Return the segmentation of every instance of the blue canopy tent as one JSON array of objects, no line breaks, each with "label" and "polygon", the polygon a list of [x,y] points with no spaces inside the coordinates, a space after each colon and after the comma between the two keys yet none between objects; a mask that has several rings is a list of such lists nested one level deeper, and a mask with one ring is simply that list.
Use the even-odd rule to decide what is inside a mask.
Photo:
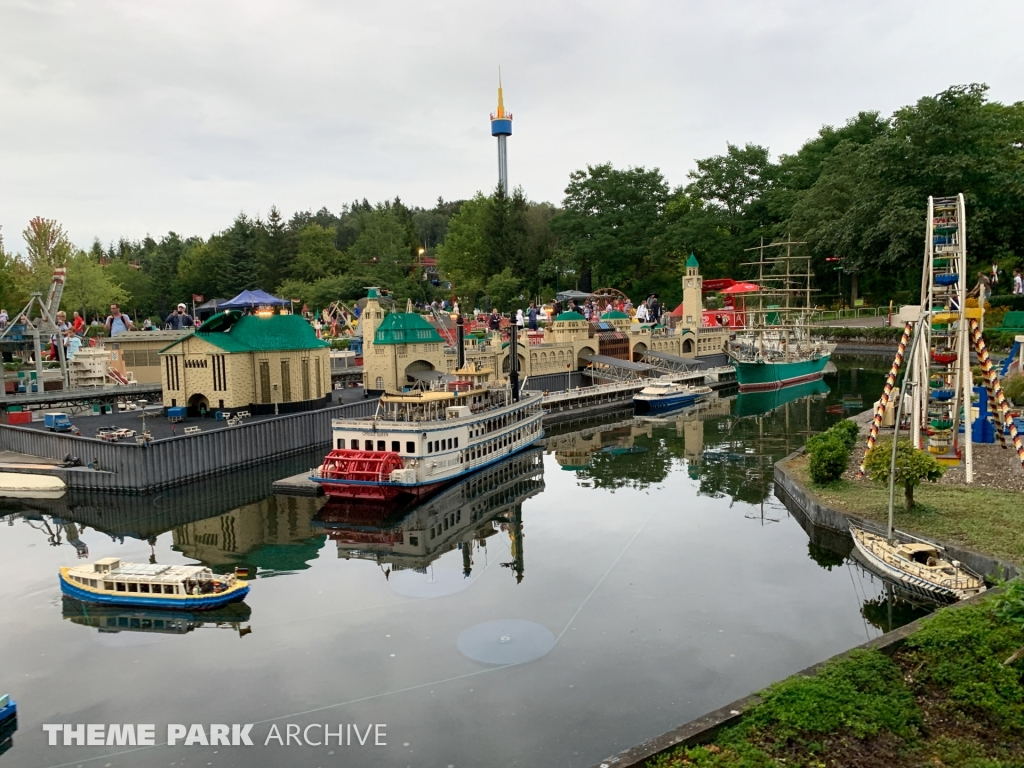
[{"label": "blue canopy tent", "polygon": [[288,306],[290,302],[273,296],[261,290],[245,290],[230,300],[219,304],[218,310],[251,308],[273,306],[273,307]]}]

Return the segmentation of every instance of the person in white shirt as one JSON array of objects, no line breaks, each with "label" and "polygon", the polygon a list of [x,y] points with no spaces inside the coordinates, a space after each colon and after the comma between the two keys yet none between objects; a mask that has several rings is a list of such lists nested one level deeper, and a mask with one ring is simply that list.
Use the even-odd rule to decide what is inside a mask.
[{"label": "person in white shirt", "polygon": [[1022,279],[1021,269],[1014,270],[1013,285],[1013,294],[1018,295],[1024,294],[1024,279]]},{"label": "person in white shirt", "polygon": [[636,318],[638,322],[643,323],[647,323],[649,320],[649,311],[646,303],[641,303],[638,307],[636,311]]},{"label": "person in white shirt", "polygon": [[521,308],[517,310],[516,317],[516,324],[521,330],[525,325],[525,320],[523,311]]}]

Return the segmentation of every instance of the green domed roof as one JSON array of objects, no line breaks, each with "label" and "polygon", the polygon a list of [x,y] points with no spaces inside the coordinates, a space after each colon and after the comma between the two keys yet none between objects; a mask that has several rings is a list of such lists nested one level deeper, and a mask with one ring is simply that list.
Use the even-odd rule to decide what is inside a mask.
[{"label": "green domed roof", "polygon": [[576,312],[568,311],[560,314],[555,318],[554,322],[586,321],[586,318],[582,315]]},{"label": "green domed roof", "polygon": [[616,310],[612,310],[602,314],[601,319],[606,320],[612,319],[613,320],[624,319],[629,320],[630,316],[622,311]]}]

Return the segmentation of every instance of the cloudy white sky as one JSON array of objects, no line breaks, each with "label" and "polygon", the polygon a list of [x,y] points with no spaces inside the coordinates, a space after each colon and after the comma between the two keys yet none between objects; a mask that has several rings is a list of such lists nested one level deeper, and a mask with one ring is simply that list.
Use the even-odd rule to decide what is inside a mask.
[{"label": "cloudy white sky", "polygon": [[175,232],[205,235],[225,227],[238,212],[263,213],[274,203],[284,212],[324,206],[336,211],[353,198],[385,199],[398,195],[409,204],[430,205],[439,195],[452,200],[494,187],[497,154],[487,118],[495,106],[498,65],[502,67],[506,104],[516,117],[509,152],[510,181],[536,200],[560,201],[569,173],[589,163],[658,166],[673,185],[683,183],[696,158],[721,153],[728,141],[762,143],[775,154],[794,151],[823,124],[838,124],[861,109],[886,112],[958,83],[987,82],[993,99],[1008,102],[1024,98],[1021,2],[828,2],[824,0],[544,2],[403,2],[383,0],[0,0],[0,224],[9,250],[23,248],[19,233],[35,214],[59,220],[78,244]]}]

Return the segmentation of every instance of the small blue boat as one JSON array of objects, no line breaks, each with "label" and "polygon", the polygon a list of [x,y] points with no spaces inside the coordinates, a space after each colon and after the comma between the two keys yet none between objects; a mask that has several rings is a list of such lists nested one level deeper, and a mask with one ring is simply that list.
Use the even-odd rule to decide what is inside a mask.
[{"label": "small blue boat", "polygon": [[7,694],[0,696],[0,755],[7,751],[11,746],[13,734],[17,729],[18,725],[17,718],[17,706],[15,701]]},{"label": "small blue boat", "polygon": [[676,382],[655,380],[634,396],[633,401],[635,412],[639,414],[657,413],[685,408],[705,399],[711,394],[712,390],[707,386],[692,386]]},{"label": "small blue boat", "polygon": [[108,557],[89,564],[60,568],[60,585],[64,594],[83,602],[113,605],[180,610],[211,610],[243,599],[249,590],[247,583],[232,574],[214,574],[210,568],[201,566],[126,563],[117,558]]}]

